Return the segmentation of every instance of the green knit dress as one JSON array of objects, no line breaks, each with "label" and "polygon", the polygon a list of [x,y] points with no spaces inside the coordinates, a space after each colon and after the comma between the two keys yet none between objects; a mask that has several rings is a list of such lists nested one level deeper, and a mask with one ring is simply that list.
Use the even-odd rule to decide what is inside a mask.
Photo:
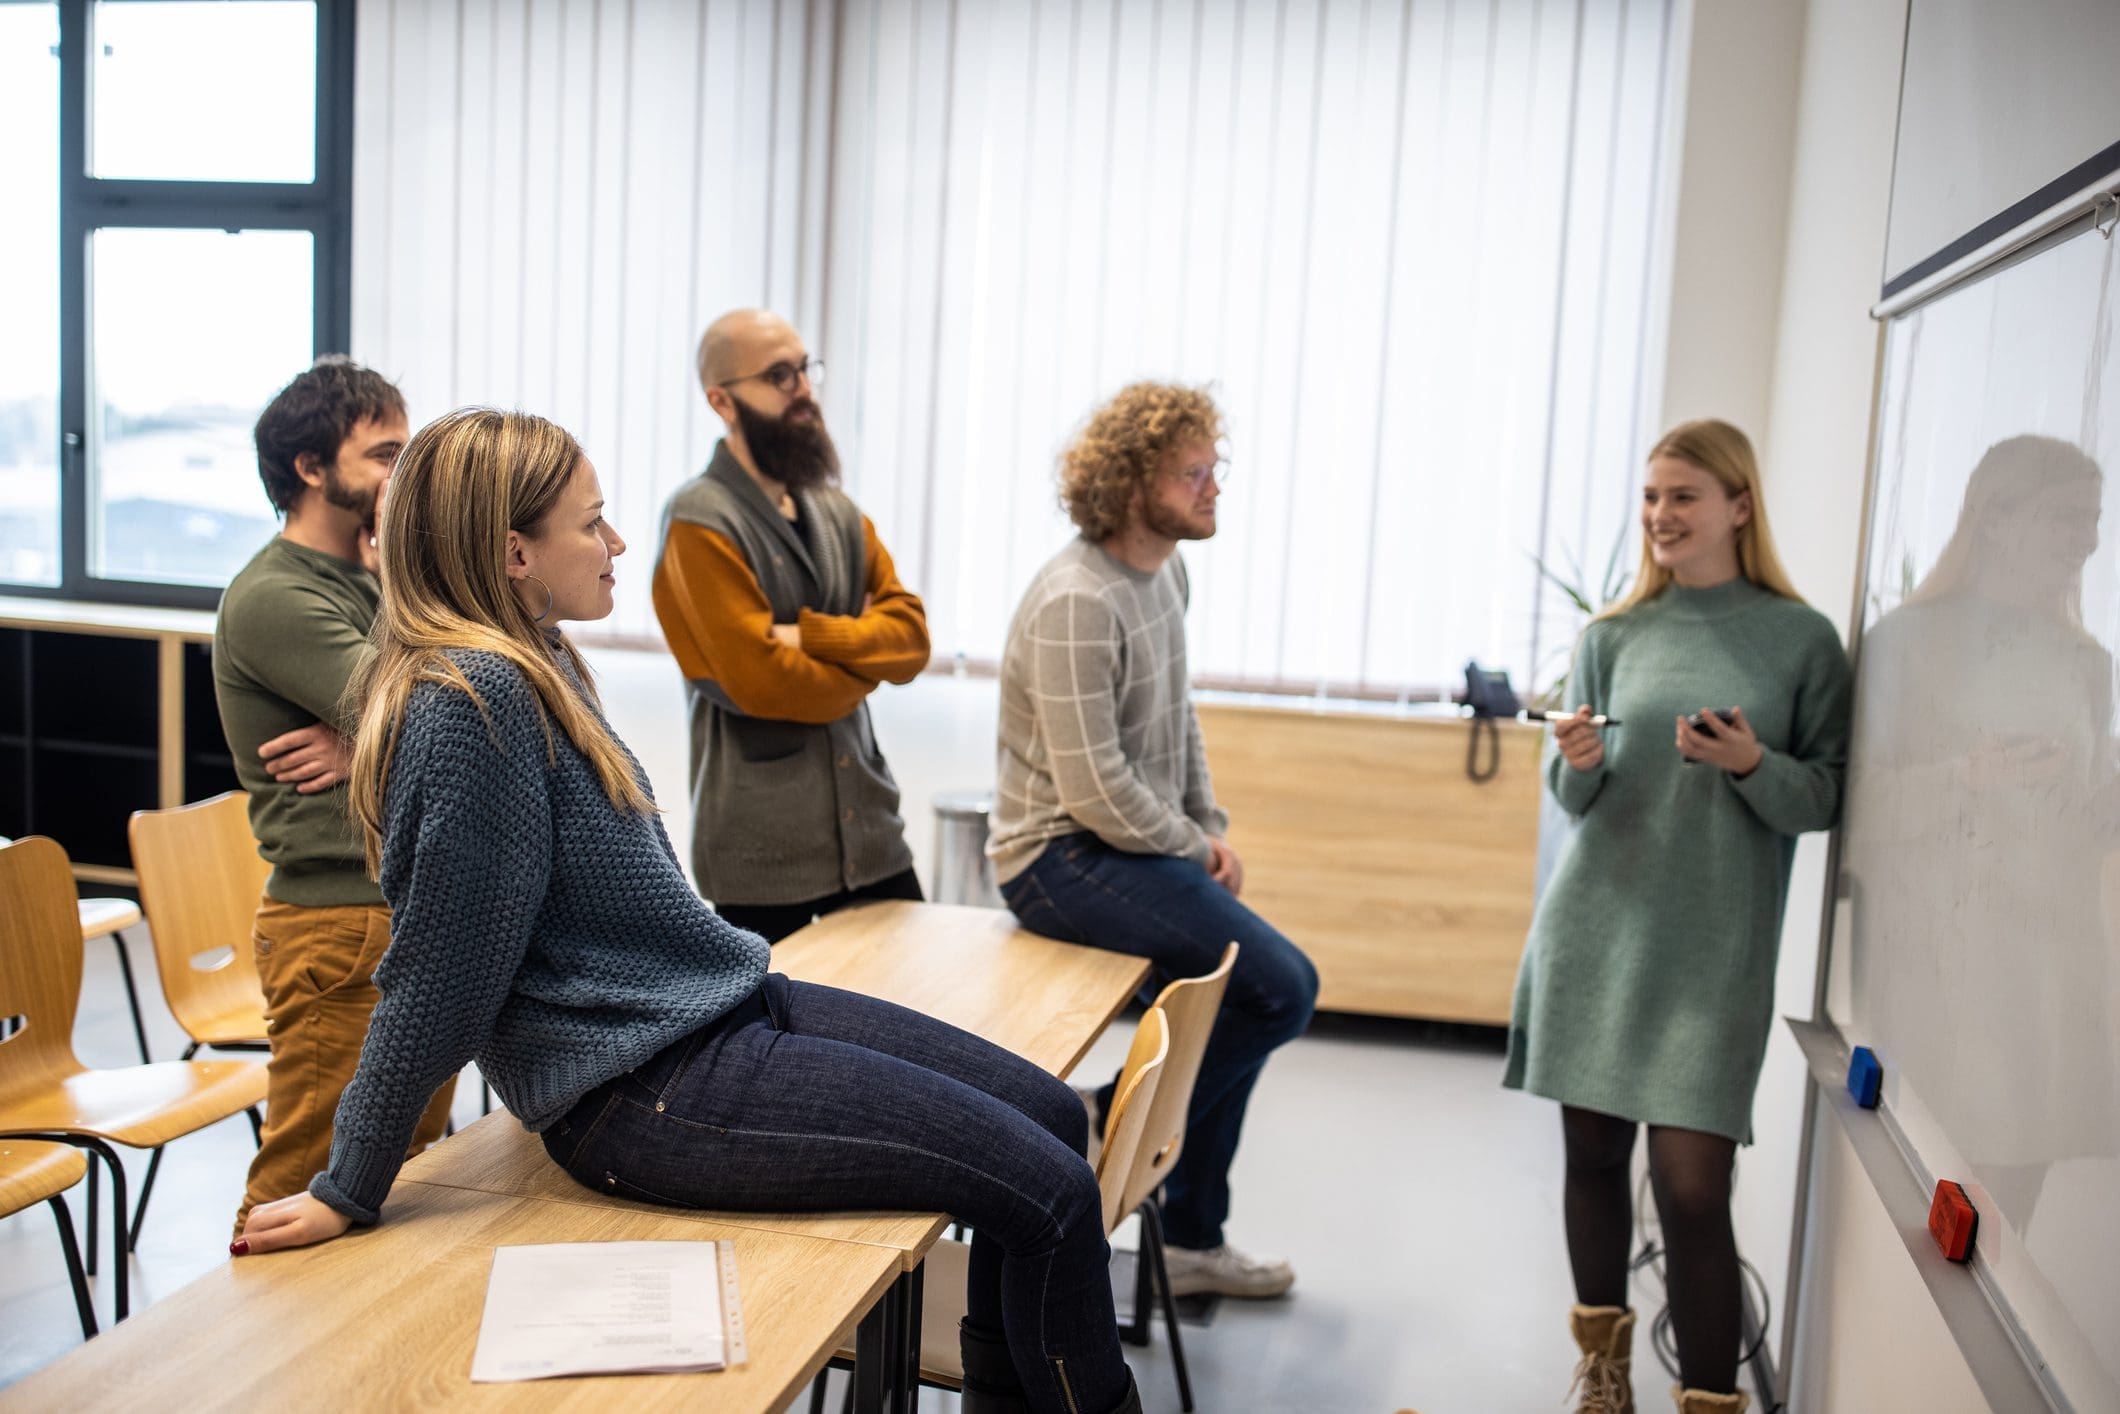
[{"label": "green knit dress", "polygon": [[[1605,761],[1592,771],[1576,771],[1554,752],[1547,784],[1578,825],[1539,904],[1517,980],[1504,1084],[1576,1106],[1646,1123],[1714,1133],[1749,1144],[1753,1098],[1773,1018],[1774,976],[1795,835],[1831,827],[1838,815],[1849,729],[1851,673],[1840,639],[1826,618],[1803,604],[1738,579],[1705,590],[1671,586],[1655,599],[1585,630],[1569,682],[1569,700],[1621,721],[1605,732]],[[1760,765],[1742,781],[1710,765],[1686,763],[1674,746],[1676,716],[1741,705],[1766,752]]]}]

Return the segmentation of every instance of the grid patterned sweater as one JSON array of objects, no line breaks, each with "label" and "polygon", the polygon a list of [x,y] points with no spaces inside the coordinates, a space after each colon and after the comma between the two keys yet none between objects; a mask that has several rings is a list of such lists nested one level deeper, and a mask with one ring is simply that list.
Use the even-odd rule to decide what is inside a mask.
[{"label": "grid patterned sweater", "polygon": [[[1606,760],[1592,771],[1576,771],[1555,753],[1548,765],[1548,784],[1578,825],[1539,904],[1516,985],[1505,1085],[1624,1118],[1750,1140],[1751,1105],[1771,1026],[1775,968],[1795,835],[1831,827],[1838,815],[1849,729],[1850,669],[1838,635],[1818,612],[1739,579],[1705,590],[1672,589],[1623,615],[1591,624],[1579,646],[1568,697],[1623,723],[1606,732]],[[1676,716],[1741,705],[1765,750],[1761,765],[1741,780],[1710,766],[1685,763],[1674,746]]]},{"label": "grid patterned sweater", "polygon": [[1190,589],[1183,561],[1174,553],[1156,573],[1140,573],[1079,536],[1039,570],[1019,606],[1006,640],[1001,673],[997,786],[988,851],[1002,884],[1026,870],[1053,838],[1086,830],[1122,852],[1187,857],[1205,866],[1211,859],[1207,836],[1227,833],[1227,817],[1214,800],[1199,724],[1190,699],[1184,624]]},{"label": "grid patterned sweater", "polygon": [[375,1222],[425,1103],[442,1081],[473,1059],[529,1130],[542,1130],[591,1089],[638,1066],[674,1041],[721,1015],[761,985],[769,958],[766,942],[717,918],[685,880],[659,817],[615,811],[589,763],[553,723],[550,735],[533,688],[514,666],[494,653],[451,653],[484,704],[443,683],[419,685],[408,703],[387,791],[380,883],[393,911],[391,944],[374,977],[381,993],[353,1082],[338,1105],[329,1168],[311,1183],[312,1194],[357,1222]]}]

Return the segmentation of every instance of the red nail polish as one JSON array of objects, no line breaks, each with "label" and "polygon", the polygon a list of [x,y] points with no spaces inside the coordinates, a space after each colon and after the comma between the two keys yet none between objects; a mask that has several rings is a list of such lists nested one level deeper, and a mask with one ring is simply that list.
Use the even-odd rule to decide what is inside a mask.
[{"label": "red nail polish", "polygon": [[247,1239],[240,1238],[230,1242],[229,1251],[232,1256],[243,1256],[249,1254],[249,1245]]}]

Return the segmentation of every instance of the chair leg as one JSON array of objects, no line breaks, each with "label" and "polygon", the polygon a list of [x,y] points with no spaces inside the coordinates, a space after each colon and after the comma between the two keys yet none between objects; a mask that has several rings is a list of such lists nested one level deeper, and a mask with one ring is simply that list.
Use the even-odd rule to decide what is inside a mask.
[{"label": "chair leg", "polygon": [[87,1203],[85,1240],[86,1244],[85,1270],[88,1275],[96,1275],[98,1267],[97,1248],[99,1204],[99,1173],[97,1164],[92,1157],[87,1166]]},{"label": "chair leg", "polygon": [[180,1059],[187,1061],[192,1060],[200,1048],[201,1043],[194,1041],[185,1047],[181,1054]]},{"label": "chair leg", "polygon": [[256,1105],[246,1108],[245,1112],[253,1132],[254,1144],[261,1147],[262,1143],[262,1117]]},{"label": "chair leg", "polygon": [[144,1029],[144,1020],[133,971],[130,964],[129,954],[121,928],[109,934],[114,945],[128,999],[132,1019],[142,1064],[150,1063],[151,1059]]},{"label": "chair leg", "polygon": [[[125,1251],[136,1251],[137,1240],[144,1221],[145,1213],[164,1150],[158,1146],[153,1151],[125,1244]],[[122,1208],[119,1215],[122,1222]]]},{"label": "chair leg", "polygon": [[1173,1364],[1181,1398],[1181,1409],[1190,1414],[1194,1407],[1193,1399],[1174,1300],[1167,1272],[1160,1214],[1155,1203],[1151,1201],[1141,1206],[1143,1245],[1152,1256],[1155,1279],[1161,1294],[1161,1302],[1171,1347]]},{"label": "chair leg", "polygon": [[[88,1151],[96,1158],[100,1158],[111,1178],[112,1248],[115,1268],[113,1322],[122,1322],[129,1313],[129,1271],[124,1170],[114,1150],[104,1141],[92,1135],[58,1132],[34,1132],[21,1134],[15,1137],[65,1143]],[[96,1164],[92,1160],[87,1168],[90,1185],[86,1271],[94,1274],[98,1207],[96,1199]]]},{"label": "chair leg", "polygon": [[1133,1307],[1128,1323],[1119,1329],[1124,1343],[1145,1347],[1151,1343],[1153,1331],[1155,1289],[1152,1282],[1153,1268],[1147,1229],[1146,1213],[1151,1204],[1145,1202],[1141,1210],[1140,1234],[1136,1256]]},{"label": "chair leg", "polygon": [[80,1252],[77,1245],[70,1212],[61,1195],[54,1195],[48,1200],[55,1213],[64,1258],[85,1341],[97,1335],[97,1327]]}]

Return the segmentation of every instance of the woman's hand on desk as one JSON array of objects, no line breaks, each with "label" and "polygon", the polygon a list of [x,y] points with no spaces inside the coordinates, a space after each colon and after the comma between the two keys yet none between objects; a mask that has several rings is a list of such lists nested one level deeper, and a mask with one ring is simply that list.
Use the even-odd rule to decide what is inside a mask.
[{"label": "woman's hand on desk", "polygon": [[304,1192],[255,1206],[250,1212],[241,1236],[230,1246],[231,1255],[241,1256],[312,1244],[340,1236],[350,1225],[350,1219],[308,1193]]}]

